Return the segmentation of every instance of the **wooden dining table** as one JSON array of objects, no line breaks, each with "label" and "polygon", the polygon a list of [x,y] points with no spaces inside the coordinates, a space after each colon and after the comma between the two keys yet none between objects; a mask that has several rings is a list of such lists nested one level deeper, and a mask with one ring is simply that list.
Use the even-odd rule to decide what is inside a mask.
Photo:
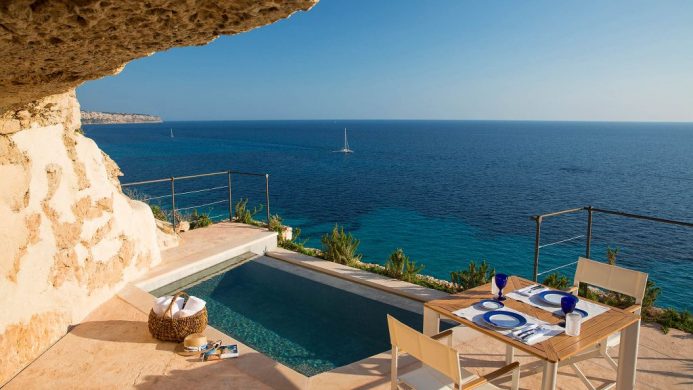
[{"label": "wooden dining table", "polygon": [[[610,335],[621,331],[616,387],[617,390],[635,389],[635,381],[640,325],[640,317],[625,310],[611,307],[608,311],[583,321],[579,336],[569,336],[563,333],[536,344],[530,345],[464,318],[453,314],[454,311],[472,306],[481,300],[494,298],[491,293],[491,283],[438,299],[429,301],[424,304],[424,321],[423,328],[424,334],[431,336],[439,332],[441,318],[450,319],[493,338],[505,344],[507,353],[506,360],[511,360],[514,348],[523,351],[543,361],[542,390],[556,389],[558,365],[583,351],[595,348],[601,342],[605,342]],[[503,303],[507,307],[551,324],[557,324],[564,319],[545,310],[508,297]],[[521,277],[510,276],[507,285],[503,290],[504,294],[537,284]]]}]

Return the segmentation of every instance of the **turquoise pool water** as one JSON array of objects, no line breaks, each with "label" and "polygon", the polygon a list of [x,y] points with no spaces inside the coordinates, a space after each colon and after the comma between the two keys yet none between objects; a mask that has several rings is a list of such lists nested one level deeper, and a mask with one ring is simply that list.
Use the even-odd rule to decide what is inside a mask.
[{"label": "turquoise pool water", "polygon": [[386,318],[387,313],[421,331],[422,316],[418,314],[330,286],[259,263],[252,261],[186,289],[189,294],[197,296],[207,301],[210,324],[254,349],[307,376],[315,375],[368,357],[390,349]]}]

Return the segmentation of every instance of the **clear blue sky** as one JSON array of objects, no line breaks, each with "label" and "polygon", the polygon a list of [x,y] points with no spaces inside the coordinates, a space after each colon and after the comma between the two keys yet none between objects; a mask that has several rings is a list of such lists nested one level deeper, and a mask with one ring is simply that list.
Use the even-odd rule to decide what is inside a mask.
[{"label": "clear blue sky", "polygon": [[323,0],[310,11],[238,36],[222,37],[207,46],[174,49],[129,63],[121,74],[86,83],[77,90],[83,109],[90,110],[160,114],[167,120],[272,119],[468,119],[693,121],[693,1],[563,1]]}]

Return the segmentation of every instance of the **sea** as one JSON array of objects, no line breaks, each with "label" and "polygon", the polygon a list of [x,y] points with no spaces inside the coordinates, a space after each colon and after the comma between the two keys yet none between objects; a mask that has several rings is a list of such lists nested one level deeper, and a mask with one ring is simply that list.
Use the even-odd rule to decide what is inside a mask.
[{"label": "sea", "polygon": [[[450,272],[468,268],[470,261],[487,261],[496,271],[532,278],[536,227],[533,215],[587,206],[684,221],[693,223],[693,123],[567,122],[524,121],[300,120],[293,121],[211,121],[105,125],[84,125],[85,133],[119,165],[123,173],[122,183],[231,170],[241,172],[269,174],[270,214],[279,214],[287,225],[300,228],[305,245],[320,247],[320,237],[338,224],[360,241],[359,251],[367,262],[384,263],[390,253],[401,247],[410,258],[425,266],[423,273],[449,280]],[[617,264],[648,273],[662,290],[657,305],[692,310],[693,229],[594,212],[591,257],[605,261],[607,248],[618,248]],[[572,263],[585,254],[587,212],[545,218],[542,224],[539,263],[540,280],[553,268],[570,277],[575,272]],[[228,218],[228,176],[176,180],[176,207],[186,214],[195,210],[220,220]],[[257,219],[265,219],[265,176],[232,175],[232,203],[246,197],[251,208],[258,206]],[[170,210],[170,182],[129,187],[132,195]],[[345,127],[353,154],[334,153],[343,147]]]}]

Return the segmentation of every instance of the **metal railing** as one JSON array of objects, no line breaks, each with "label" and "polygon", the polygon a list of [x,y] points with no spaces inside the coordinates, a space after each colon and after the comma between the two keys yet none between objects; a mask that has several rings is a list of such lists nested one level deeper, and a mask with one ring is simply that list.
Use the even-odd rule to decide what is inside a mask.
[{"label": "metal railing", "polygon": [[[151,197],[147,197],[147,200],[171,198],[171,222],[175,231],[176,223],[176,216],[177,212],[211,206],[228,202],[228,207],[229,221],[233,220],[233,206],[232,175],[265,177],[265,203],[267,222],[269,227],[270,215],[269,182],[270,175],[267,173],[244,172],[240,171],[228,170],[224,171],[192,175],[165,178],[120,184],[124,188],[159,183],[170,182],[170,194]],[[215,190],[228,189],[227,194],[220,200],[197,205],[176,208],[176,196],[215,191]],[[188,180],[222,175],[227,175],[227,184],[225,185],[180,192],[176,192],[176,182]]]},{"label": "metal railing", "polygon": [[[693,223],[630,213],[586,206],[578,208],[570,209],[532,216],[531,218],[536,223],[534,252],[533,281],[538,282],[538,276],[547,273],[576,264],[577,261],[565,264],[540,273],[539,270],[539,263],[540,251],[542,248],[575,240],[581,238],[585,237],[585,257],[590,258],[591,253],[593,213],[600,213],[619,216],[628,218],[693,228]],[[546,218],[582,212],[587,211],[587,225],[586,234],[572,237],[542,245],[541,242],[541,226],[544,219]]]}]

